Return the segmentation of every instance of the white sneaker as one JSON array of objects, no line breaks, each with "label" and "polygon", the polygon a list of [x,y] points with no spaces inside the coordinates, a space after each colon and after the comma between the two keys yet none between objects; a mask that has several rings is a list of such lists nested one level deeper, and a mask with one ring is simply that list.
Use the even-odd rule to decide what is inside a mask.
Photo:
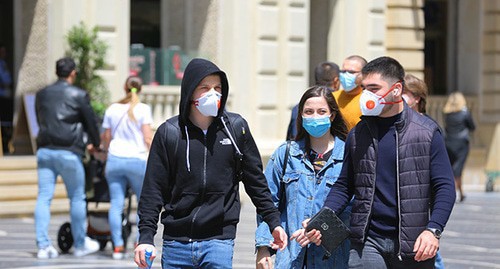
[{"label": "white sneaker", "polygon": [[112,255],[112,258],[116,260],[119,260],[124,258],[124,253],[125,251],[123,246],[119,246],[121,247],[115,247]]},{"label": "white sneaker", "polygon": [[42,249],[39,249],[37,256],[38,259],[46,259],[57,258],[59,255],[58,251],[51,245],[48,246]]},{"label": "white sneaker", "polygon": [[122,260],[124,257],[124,253],[115,253],[115,251],[112,255],[112,258],[115,260]]},{"label": "white sneaker", "polygon": [[98,242],[88,237],[86,237],[84,242],[84,246],[80,248],[75,249],[73,254],[77,257],[81,257],[98,251],[100,248],[100,246]]}]

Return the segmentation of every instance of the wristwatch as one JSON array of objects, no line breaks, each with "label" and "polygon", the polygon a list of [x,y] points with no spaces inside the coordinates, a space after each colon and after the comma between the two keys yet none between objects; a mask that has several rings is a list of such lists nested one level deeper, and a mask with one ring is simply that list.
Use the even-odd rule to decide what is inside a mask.
[{"label": "wristwatch", "polygon": [[426,230],[432,232],[430,233],[434,233],[433,234],[436,239],[440,239],[442,234],[441,230],[433,228],[426,228]]}]

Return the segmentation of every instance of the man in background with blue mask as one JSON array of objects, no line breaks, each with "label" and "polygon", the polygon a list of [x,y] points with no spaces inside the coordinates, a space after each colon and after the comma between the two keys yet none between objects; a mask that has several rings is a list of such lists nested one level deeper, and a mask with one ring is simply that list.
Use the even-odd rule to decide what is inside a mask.
[{"label": "man in background with blue mask", "polygon": [[353,55],[346,58],[343,63],[339,76],[342,89],[333,93],[334,96],[338,104],[340,110],[343,115],[349,131],[360,121],[361,112],[359,102],[362,91],[361,85],[361,71],[367,62],[363,57],[357,55]]}]

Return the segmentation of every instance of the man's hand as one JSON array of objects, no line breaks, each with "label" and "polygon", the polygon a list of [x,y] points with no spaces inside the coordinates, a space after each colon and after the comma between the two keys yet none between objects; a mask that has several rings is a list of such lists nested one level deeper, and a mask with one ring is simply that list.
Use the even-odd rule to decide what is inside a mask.
[{"label": "man's hand", "polygon": [[420,234],[415,243],[413,251],[416,252],[415,259],[415,261],[419,261],[418,262],[426,260],[431,258],[435,256],[439,247],[439,241],[434,235],[432,232],[425,230]]},{"label": "man's hand", "polygon": [[141,268],[147,268],[148,264],[146,263],[145,256],[145,250],[149,248],[154,250],[153,251],[151,258],[152,259],[154,259],[156,256],[156,250],[154,246],[149,244],[140,244],[135,248],[134,253],[134,260],[138,267]]},{"label": "man's hand", "polygon": [[278,250],[282,250],[286,248],[288,241],[288,237],[286,233],[282,227],[280,226],[278,226],[273,230],[272,235],[274,239],[274,242],[271,242],[271,248],[275,250],[280,249]]},{"label": "man's hand", "polygon": [[[305,236],[310,243],[313,243],[317,245],[317,246],[321,245],[321,235],[320,231],[316,230],[317,229],[312,229],[312,230],[306,233],[304,233]],[[310,220],[311,219],[307,219],[302,222],[302,226],[303,226],[305,230],[307,227],[307,225]]]},{"label": "man's hand", "polygon": [[273,269],[274,266],[271,257],[268,247],[263,246],[265,247],[259,247],[257,251],[256,260],[256,269]]},{"label": "man's hand", "polygon": [[87,144],[86,148],[89,153],[89,154],[93,154],[98,151],[97,150],[93,145],[94,144]]}]

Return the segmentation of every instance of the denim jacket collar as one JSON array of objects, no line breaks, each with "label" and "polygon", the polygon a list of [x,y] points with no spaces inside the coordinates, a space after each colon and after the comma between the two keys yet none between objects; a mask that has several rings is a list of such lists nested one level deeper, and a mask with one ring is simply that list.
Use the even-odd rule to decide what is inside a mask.
[{"label": "denim jacket collar", "polygon": [[[340,138],[336,137],[334,139],[334,146],[332,153],[322,170],[327,167],[334,163],[342,162],[344,155],[344,141],[340,140]],[[313,169],[312,165],[309,160],[305,157],[304,153],[306,152],[306,146],[305,139],[297,141],[292,141],[290,149],[290,156],[297,157],[301,155],[302,160],[304,161],[309,168]]]}]

